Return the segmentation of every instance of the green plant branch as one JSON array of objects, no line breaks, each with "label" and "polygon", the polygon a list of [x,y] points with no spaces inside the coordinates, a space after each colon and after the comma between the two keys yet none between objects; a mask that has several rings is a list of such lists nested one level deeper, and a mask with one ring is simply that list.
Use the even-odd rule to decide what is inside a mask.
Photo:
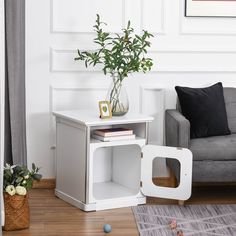
[{"label": "green plant branch", "polygon": [[95,66],[98,64],[103,64],[103,69],[104,74],[110,73],[111,75],[118,74],[121,81],[130,73],[135,72],[144,72],[150,71],[153,65],[152,58],[146,58],[147,50],[152,44],[147,40],[154,36],[147,31],[145,29],[141,35],[134,34],[134,30],[131,26],[131,24],[129,20],[127,26],[123,31],[123,35],[115,34],[115,37],[111,37],[110,33],[103,31],[102,26],[107,24],[100,20],[100,16],[97,14],[96,22],[93,27],[96,33],[96,37],[93,42],[98,45],[98,49],[92,52],[86,51],[77,50],[78,56],[74,59],[84,61],[86,67],[91,66]]}]

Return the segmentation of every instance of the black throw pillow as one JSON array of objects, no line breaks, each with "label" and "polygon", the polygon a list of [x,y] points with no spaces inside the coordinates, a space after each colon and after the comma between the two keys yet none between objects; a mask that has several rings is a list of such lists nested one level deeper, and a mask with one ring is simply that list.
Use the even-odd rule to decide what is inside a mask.
[{"label": "black throw pillow", "polygon": [[216,84],[209,87],[203,88],[193,88],[176,86],[175,89],[178,95],[179,101],[183,115],[190,121],[191,130],[190,131],[190,138],[198,138],[211,136],[226,135],[230,134],[230,131],[228,127],[228,123],[224,97],[223,92],[223,87],[221,82]]}]

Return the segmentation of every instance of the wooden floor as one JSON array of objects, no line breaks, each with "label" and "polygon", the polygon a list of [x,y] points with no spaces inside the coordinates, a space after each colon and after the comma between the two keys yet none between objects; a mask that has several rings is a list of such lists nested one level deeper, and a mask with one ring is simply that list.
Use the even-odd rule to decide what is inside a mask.
[{"label": "wooden floor", "polygon": [[[62,201],[54,196],[53,190],[49,189],[33,189],[30,193],[31,226],[29,230],[26,230],[7,232],[3,232],[3,236],[73,236],[99,236],[103,235],[116,236],[129,236],[138,235],[138,233],[131,208],[125,208],[113,210],[86,213]],[[226,203],[236,204],[236,186],[218,186],[212,187],[206,186],[208,187],[194,187],[192,198],[186,204],[228,204]],[[149,204],[176,204],[176,201],[157,199],[149,199]],[[111,224],[113,228],[112,232],[108,234],[104,234],[102,228],[105,223]]]}]

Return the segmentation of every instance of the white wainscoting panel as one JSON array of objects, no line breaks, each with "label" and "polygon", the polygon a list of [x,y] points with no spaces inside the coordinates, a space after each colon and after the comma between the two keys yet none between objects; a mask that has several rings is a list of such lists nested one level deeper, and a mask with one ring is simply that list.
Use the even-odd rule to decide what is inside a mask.
[{"label": "white wainscoting panel", "polygon": [[51,6],[52,16],[52,32],[71,33],[89,33],[93,32],[92,26],[95,24],[96,14],[100,14],[102,17],[102,21],[108,23],[107,30],[111,32],[120,32],[124,25],[124,0],[88,0],[51,0],[52,2]]},{"label": "white wainscoting panel", "polygon": [[164,50],[152,52],[148,54],[153,58],[154,64],[152,71],[165,72],[236,72],[236,63],[235,65],[236,57],[236,51],[217,51],[219,50],[211,51],[198,51],[194,50],[184,51],[172,50],[174,51]]},{"label": "white wainscoting panel", "polygon": [[[150,115],[154,117],[154,121],[150,123],[149,128],[149,132],[148,143],[151,144],[159,145],[163,145],[164,141],[164,126],[165,104],[165,92],[164,88],[156,87],[156,85],[141,85],[140,88],[140,112]],[[166,164],[165,159],[154,159],[153,168],[153,175],[154,177],[161,176],[168,176],[168,171],[166,167]]]},{"label": "white wainscoting panel", "polygon": [[154,121],[150,123],[149,128],[149,142],[153,144],[162,145],[163,143],[163,136],[164,108],[165,101],[164,96],[164,90],[165,89],[156,87],[156,85],[141,85],[140,88],[140,112],[143,113],[150,115],[154,117]]},{"label": "white wainscoting panel", "polygon": [[74,59],[77,55],[76,50],[61,49],[57,49],[51,48],[51,52],[50,67],[52,72],[74,72],[93,71],[101,71],[101,66],[97,65],[94,68],[93,66],[89,66],[87,69],[83,61],[75,61]]},{"label": "white wainscoting panel", "polygon": [[51,101],[51,105],[52,111],[70,110],[77,109],[96,109],[99,113],[98,101],[103,100],[106,98],[107,89],[109,88],[105,87],[71,87],[66,86],[62,87],[52,87],[51,90],[52,90],[51,95],[52,96]]},{"label": "white wainscoting panel", "polygon": [[[152,58],[154,62],[154,65],[152,69],[153,72],[194,72],[236,72],[236,64],[234,63],[236,60],[236,51],[234,50],[229,51],[219,50],[215,49],[210,51],[204,50],[190,50],[186,51],[182,50],[166,50],[150,51],[148,56]],[[86,71],[101,72],[102,66],[100,65],[93,66],[85,67],[84,62],[80,61],[74,61],[74,57],[76,56],[76,50],[60,49],[55,49],[51,48],[51,63],[50,67],[52,72],[84,72]],[[229,62],[229,57],[231,59]]]},{"label": "white wainscoting panel", "polygon": [[129,1],[125,1],[125,21],[126,19],[125,27],[128,20],[132,21],[131,22],[131,27],[132,27],[138,32],[140,32],[142,29],[141,24],[141,20],[140,16],[143,10],[141,4],[140,4],[142,0],[127,0]]},{"label": "white wainscoting panel", "polygon": [[180,34],[183,35],[206,35],[219,36],[226,35],[224,36],[230,35],[228,36],[236,35],[236,18],[216,18],[212,17],[204,18],[197,18],[189,17],[187,18],[183,18],[180,23]]},{"label": "white wainscoting panel", "polygon": [[147,30],[153,34],[164,34],[165,32],[165,10],[166,12],[165,5],[165,0],[141,0],[141,10],[142,8],[141,17],[142,21],[141,24],[143,29],[146,30]]}]

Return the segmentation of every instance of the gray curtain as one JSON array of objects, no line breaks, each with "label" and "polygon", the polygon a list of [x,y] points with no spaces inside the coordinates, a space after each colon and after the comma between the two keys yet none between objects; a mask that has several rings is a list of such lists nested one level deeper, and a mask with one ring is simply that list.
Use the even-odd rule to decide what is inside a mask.
[{"label": "gray curtain", "polygon": [[5,0],[5,27],[6,43],[6,67],[5,90],[5,163],[25,165],[27,164],[26,135],[25,101],[25,0]]}]

